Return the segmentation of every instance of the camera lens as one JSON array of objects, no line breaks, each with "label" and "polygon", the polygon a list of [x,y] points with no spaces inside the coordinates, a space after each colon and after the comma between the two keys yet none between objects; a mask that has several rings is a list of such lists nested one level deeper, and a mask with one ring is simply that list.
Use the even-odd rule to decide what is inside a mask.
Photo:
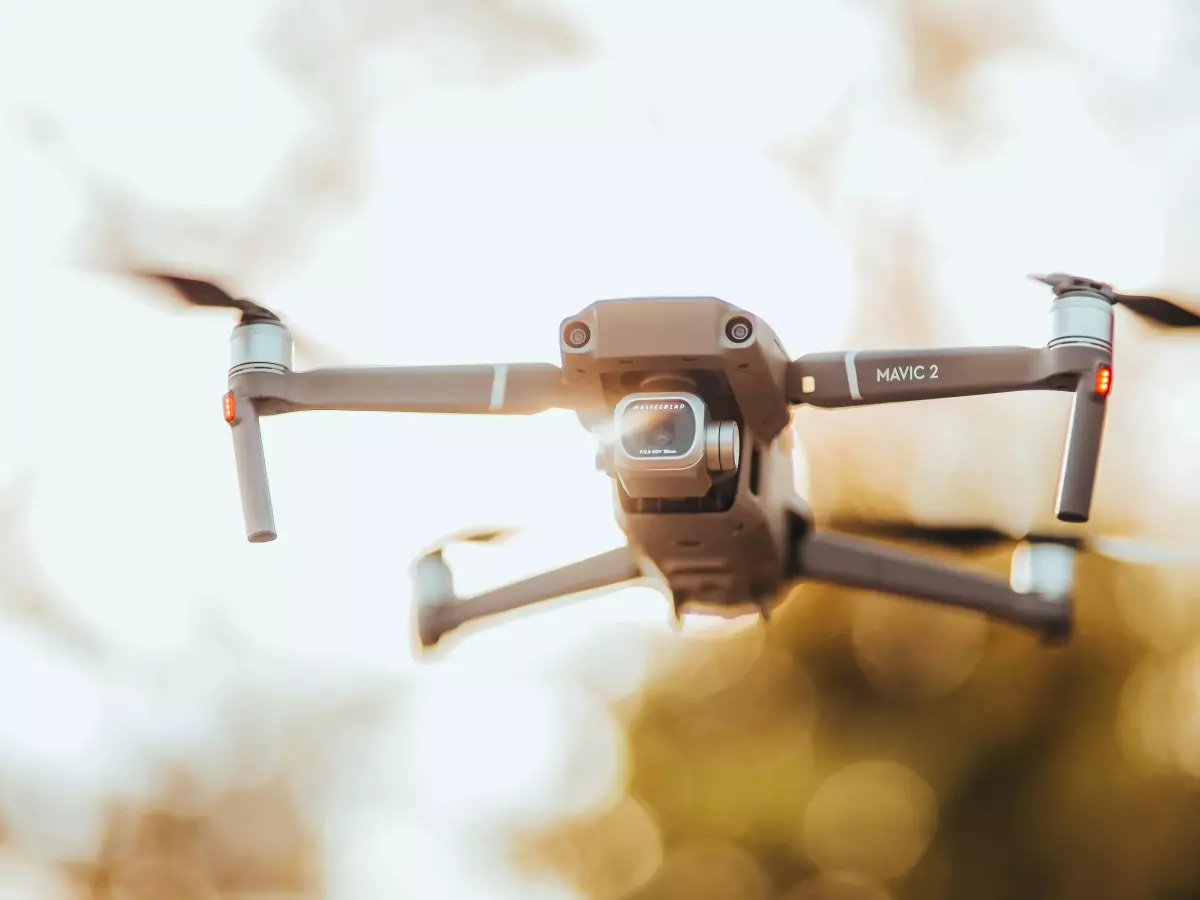
[{"label": "camera lens", "polygon": [[753,330],[750,320],[742,316],[736,316],[729,319],[725,326],[725,332],[726,336],[731,342],[738,343],[744,343],[751,337]]},{"label": "camera lens", "polygon": [[697,431],[701,426],[693,409],[685,399],[668,395],[656,395],[635,401],[625,410],[618,426],[625,455],[637,458],[668,458],[682,456],[691,450],[697,438]]},{"label": "camera lens", "polygon": [[667,447],[675,440],[675,427],[670,423],[664,423],[650,430],[648,437],[648,442],[661,447]]},{"label": "camera lens", "polygon": [[591,332],[587,324],[581,321],[574,321],[567,324],[563,331],[563,338],[568,347],[575,349],[580,349],[587,345],[591,337]]}]

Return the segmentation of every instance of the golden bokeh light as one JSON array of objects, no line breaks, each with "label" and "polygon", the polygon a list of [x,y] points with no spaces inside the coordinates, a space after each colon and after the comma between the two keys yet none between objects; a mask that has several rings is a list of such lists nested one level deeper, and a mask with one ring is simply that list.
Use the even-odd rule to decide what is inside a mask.
[{"label": "golden bokeh light", "polygon": [[910,768],[893,762],[871,761],[851,764],[825,779],[816,790],[804,814],[802,841],[807,854],[822,870],[855,872],[881,879],[891,879],[904,874],[916,865],[932,841],[937,828],[938,801],[929,784]]},{"label": "golden bokeh light", "polygon": [[779,900],[892,900],[891,895],[885,887],[867,877],[852,873],[828,872],[804,880],[781,895]]},{"label": "golden bokeh light", "polygon": [[653,897],[665,900],[769,900],[771,893],[770,880],[753,855],[731,843],[707,840],[688,842],[678,846],[669,853],[647,888]]},{"label": "golden bokeh light", "polygon": [[856,600],[853,616],[852,640],[856,658],[874,687],[887,697],[927,700],[945,695],[967,679],[981,659],[989,626],[982,618],[969,614],[872,595],[860,595]]},{"label": "golden bokeh light", "polygon": [[577,882],[587,886],[587,895],[595,900],[618,900],[635,895],[654,878],[663,861],[664,843],[661,831],[650,809],[634,797],[626,795],[613,806],[580,820],[567,820],[542,834],[533,842],[517,851],[518,858],[536,868],[544,860],[550,860],[557,871],[568,874]]},{"label": "golden bokeh light", "polygon": [[[719,620],[725,627],[701,626],[697,632],[684,632],[664,659],[672,675],[671,679],[663,683],[665,687],[672,685],[686,686],[687,693],[693,697],[717,693],[735,683],[751,669],[764,651],[766,631],[760,620],[747,616],[732,621],[738,623],[732,627],[727,624],[732,620]],[[687,619],[701,619],[698,615]]]},{"label": "golden bokeh light", "polygon": [[1200,626],[1200,603],[1197,603],[1196,572],[1187,568],[1140,566],[1120,567],[1115,573],[1117,606],[1121,617],[1130,630],[1158,652],[1177,653],[1196,641]]}]

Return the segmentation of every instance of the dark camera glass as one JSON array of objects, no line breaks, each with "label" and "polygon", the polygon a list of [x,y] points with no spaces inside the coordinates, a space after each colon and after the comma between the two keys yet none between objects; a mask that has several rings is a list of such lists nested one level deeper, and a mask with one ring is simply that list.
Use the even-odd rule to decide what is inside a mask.
[{"label": "dark camera glass", "polygon": [[695,441],[697,426],[694,411],[690,405],[682,400],[668,398],[633,402],[624,412],[621,426],[621,439],[624,450],[630,457],[671,457],[683,455],[691,449]]}]

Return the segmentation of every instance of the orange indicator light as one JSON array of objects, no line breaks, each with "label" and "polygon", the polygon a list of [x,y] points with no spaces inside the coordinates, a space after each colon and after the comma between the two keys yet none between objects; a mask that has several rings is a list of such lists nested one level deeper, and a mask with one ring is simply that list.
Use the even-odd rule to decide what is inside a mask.
[{"label": "orange indicator light", "polygon": [[226,422],[232,424],[236,416],[236,401],[233,391],[228,391],[223,398],[223,415]]},{"label": "orange indicator light", "polygon": [[1101,365],[1097,370],[1095,384],[1095,390],[1098,395],[1102,397],[1107,397],[1111,391],[1112,383],[1112,371],[1110,366],[1106,365]]}]

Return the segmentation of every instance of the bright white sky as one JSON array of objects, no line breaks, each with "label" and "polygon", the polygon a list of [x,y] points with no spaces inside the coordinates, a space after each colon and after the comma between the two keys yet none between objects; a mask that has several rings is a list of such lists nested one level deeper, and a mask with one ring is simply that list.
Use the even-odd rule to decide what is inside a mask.
[{"label": "bright white sky", "polygon": [[[220,417],[231,316],[161,311],[139,289],[62,265],[84,207],[75,185],[11,129],[0,131],[1,383],[10,425],[0,446],[0,480],[34,472],[33,551],[70,613],[124,649],[182,655],[206,609],[218,608],[239,633],[305,661],[395,672],[426,685],[398,716],[369,771],[407,784],[399,806],[329,815],[333,897],[393,896],[398,885],[424,897],[506,896],[486,858],[475,868],[438,862],[466,852],[467,810],[485,817],[525,813],[544,795],[546,816],[595,801],[621,782],[617,727],[543,673],[598,625],[631,621],[662,629],[667,604],[651,590],[628,591],[475,634],[430,666],[411,662],[407,570],[414,552],[441,534],[479,523],[526,527],[503,548],[462,549],[457,579],[467,592],[616,545],[607,479],[592,470],[592,442],[567,412],[526,420],[312,413],[269,421],[265,434],[280,540],[253,547],[244,541],[228,431]],[[373,130],[365,204],[321,232],[297,265],[247,286],[296,326],[358,361],[395,364],[553,360],[557,322],[597,298],[635,294],[717,294],[770,319],[793,354],[838,347],[848,341],[856,274],[846,231],[810,205],[769,150],[820,125],[852,87],[886,85],[895,49],[879,23],[837,0],[716,4],[572,1],[561,5],[588,30],[596,50],[587,63],[530,75],[501,90],[427,84],[386,110]],[[954,340],[967,343],[1041,343],[1046,298],[1021,280],[1027,271],[1078,270],[1137,290],[1194,274],[1163,257],[1173,200],[1196,182],[1185,163],[1196,136],[1180,130],[1170,153],[1115,139],[1089,115],[1078,66],[1031,59],[991,68],[979,81],[1003,139],[965,164],[953,162],[916,118],[884,99],[863,119],[834,173],[839,210],[868,201],[885,211],[913,201],[945,258],[938,274]],[[283,157],[302,139],[305,110],[258,52],[264,7],[244,0],[198,4],[14,0],[0,5],[0,101],[11,110],[42,112],[60,122],[88,163],[158,204],[185,210],[250,210]],[[76,797],[113,788],[123,767],[84,771],[138,733],[111,705],[120,692],[28,640],[0,627],[0,680],[37,686],[37,702],[0,690],[1,745],[27,781],[34,758]],[[1107,448],[1122,464],[1153,439],[1157,464],[1136,492],[1123,482],[1123,515],[1147,522],[1164,508],[1193,527],[1197,519],[1169,480],[1195,468],[1197,382],[1171,389],[1152,418],[1133,406],[1163,393],[1157,374],[1186,373],[1183,342],[1129,343],[1130,379],[1119,376],[1112,419],[1138,422],[1136,437],[1111,428]],[[1046,6],[1057,26],[1075,24],[1072,51],[1095,72],[1149,89],[1169,77],[1172,2],[1100,5],[1058,0]],[[594,784],[561,790],[565,727],[613,746]],[[204,744],[207,687],[199,686],[194,715],[167,715],[178,693],[146,708],[159,742]],[[940,453],[967,455],[977,444],[942,414]],[[864,432],[828,418],[827,447]],[[945,467],[932,464],[913,490],[942,483]],[[183,255],[183,265],[220,268],[226,260]],[[1165,91],[1157,127],[1169,128],[1174,102]],[[635,690],[640,663],[634,650],[625,687]],[[154,248],[173,262],[180,252],[164,238]],[[539,897],[538,888],[513,882],[513,896]]]}]

